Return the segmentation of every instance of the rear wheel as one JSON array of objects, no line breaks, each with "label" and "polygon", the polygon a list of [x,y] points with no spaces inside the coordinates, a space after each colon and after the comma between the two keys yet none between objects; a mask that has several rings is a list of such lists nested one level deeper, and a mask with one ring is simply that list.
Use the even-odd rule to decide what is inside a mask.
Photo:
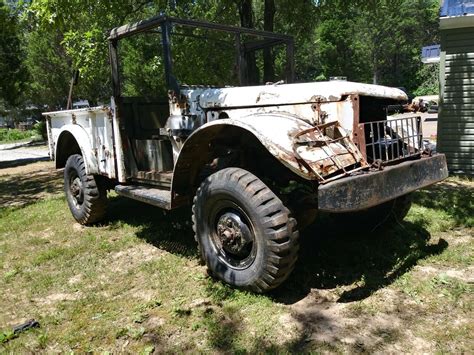
[{"label": "rear wheel", "polygon": [[238,168],[226,168],[207,177],[198,190],[194,200],[193,211],[193,226],[203,259],[206,263],[211,275],[229,284],[259,292],[267,291],[280,285],[289,275],[293,269],[297,258],[298,248],[298,233],[295,220],[279,198],[260,180],[248,171]]},{"label": "rear wheel", "polygon": [[81,224],[89,224],[97,222],[101,220],[105,217],[107,204],[107,199],[105,186],[99,177],[86,174],[84,161],[81,155],[75,154],[69,157],[66,163],[64,173],[64,187],[67,200],[69,207],[74,218]]}]

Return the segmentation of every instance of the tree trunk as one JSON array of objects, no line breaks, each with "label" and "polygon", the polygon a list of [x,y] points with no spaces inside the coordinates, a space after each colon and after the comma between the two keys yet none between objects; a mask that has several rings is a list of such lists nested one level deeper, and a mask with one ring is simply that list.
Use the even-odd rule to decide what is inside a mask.
[{"label": "tree trunk", "polygon": [[376,54],[374,52],[373,57],[373,84],[377,84],[378,82],[378,62],[377,58],[378,58]]},{"label": "tree trunk", "polygon": [[242,27],[251,28],[253,28],[253,17],[252,0],[241,0],[239,6],[239,13]]},{"label": "tree trunk", "polygon": [[[263,52],[264,68],[264,82],[272,82],[275,80],[274,65],[274,58],[272,48],[264,48]],[[275,7],[275,0],[265,0],[264,7],[264,30],[267,31],[273,32],[274,28],[274,18],[276,10]]]},{"label": "tree trunk", "polygon": [[[256,62],[255,52],[246,52],[245,55],[247,84],[259,84],[259,74]],[[254,28],[253,19],[253,15],[252,0],[241,0],[239,4],[239,13],[242,27],[250,28]]]}]

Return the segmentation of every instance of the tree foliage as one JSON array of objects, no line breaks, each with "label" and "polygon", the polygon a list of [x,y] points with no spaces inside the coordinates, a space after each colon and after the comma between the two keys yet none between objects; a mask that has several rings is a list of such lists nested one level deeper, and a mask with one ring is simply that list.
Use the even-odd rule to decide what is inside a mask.
[{"label": "tree foliage", "polygon": [[30,79],[26,97],[36,104],[43,104],[48,106],[52,109],[61,107],[67,99],[68,85],[71,76],[70,69],[70,60],[66,53],[62,43],[63,37],[59,32],[53,31],[31,31],[25,35],[25,50],[28,54],[25,60],[25,64],[29,71]]},{"label": "tree foliage", "polygon": [[324,76],[345,76],[354,81],[371,82],[392,86],[403,86],[413,91],[419,84],[416,73],[423,68],[420,58],[421,46],[437,42],[438,24],[438,2],[431,0],[373,0],[349,2],[333,0],[324,2],[320,7],[320,16],[321,22],[316,28],[317,47],[316,49],[321,71]]},{"label": "tree foliage", "polygon": [[21,47],[19,28],[17,18],[14,13],[4,2],[0,0],[0,89],[0,100],[9,106],[19,104],[21,95],[24,89],[27,79],[27,72],[23,62],[24,53]]},{"label": "tree foliage", "polygon": [[[326,79],[332,76],[346,76],[349,80],[407,87],[411,91],[423,86],[425,91],[434,90],[437,85],[429,68],[422,65],[419,54],[422,46],[437,42],[438,0],[300,0],[135,0],[113,1],[79,0],[37,0],[29,2],[11,2],[6,6],[0,1],[0,19],[2,26],[0,49],[3,53],[0,65],[0,96],[11,103],[17,102],[20,95],[32,102],[57,107],[64,106],[73,68],[81,71],[80,83],[75,90],[75,96],[87,99],[93,103],[107,101],[111,93],[107,37],[111,28],[165,12],[174,16],[263,29],[293,35],[295,39],[296,78],[299,82]],[[208,41],[177,36],[173,37],[173,56],[176,62],[175,69],[182,83],[207,83],[222,85],[228,83],[221,79],[227,75],[231,83],[237,79],[233,64],[234,54],[221,43],[230,39],[221,34],[213,34],[208,31],[196,31],[192,35],[212,37]],[[128,81],[123,88],[129,96],[163,92],[163,71],[159,40],[147,38],[127,41],[120,49],[123,59],[121,65],[122,72]],[[283,50],[264,50],[247,59],[255,82],[277,80],[284,68],[285,56]]]}]

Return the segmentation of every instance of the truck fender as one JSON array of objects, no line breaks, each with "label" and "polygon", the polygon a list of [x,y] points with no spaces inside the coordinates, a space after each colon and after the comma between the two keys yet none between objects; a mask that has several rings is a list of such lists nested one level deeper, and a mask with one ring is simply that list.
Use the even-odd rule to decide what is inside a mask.
[{"label": "truck fender", "polygon": [[71,135],[73,139],[74,139],[78,146],[85,163],[86,174],[98,174],[99,172],[97,158],[94,154],[95,151],[89,138],[88,134],[84,128],[76,124],[68,124],[60,128],[56,142],[55,153],[56,167],[60,168],[64,167],[66,161],[71,152],[72,146],[67,146],[66,141],[70,140]]},{"label": "truck fender", "polygon": [[188,189],[192,186],[200,168],[205,164],[210,142],[217,136],[225,136],[227,129],[238,129],[245,133],[250,133],[275,157],[285,166],[298,175],[308,180],[314,179],[306,169],[298,163],[293,151],[292,132],[298,132],[313,127],[295,115],[280,113],[260,114],[237,118],[228,118],[212,121],[200,127],[188,137],[179,153],[174,170],[172,184],[173,197],[176,193],[181,195],[189,193]]}]

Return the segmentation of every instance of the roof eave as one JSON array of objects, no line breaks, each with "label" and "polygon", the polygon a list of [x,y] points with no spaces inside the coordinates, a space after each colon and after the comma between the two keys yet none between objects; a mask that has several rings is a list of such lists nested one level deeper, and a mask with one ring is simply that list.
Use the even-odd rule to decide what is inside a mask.
[{"label": "roof eave", "polygon": [[469,27],[474,27],[474,14],[467,14],[469,15],[459,16],[455,16],[441,17],[440,20],[440,29],[442,30],[449,29],[453,29]]}]

